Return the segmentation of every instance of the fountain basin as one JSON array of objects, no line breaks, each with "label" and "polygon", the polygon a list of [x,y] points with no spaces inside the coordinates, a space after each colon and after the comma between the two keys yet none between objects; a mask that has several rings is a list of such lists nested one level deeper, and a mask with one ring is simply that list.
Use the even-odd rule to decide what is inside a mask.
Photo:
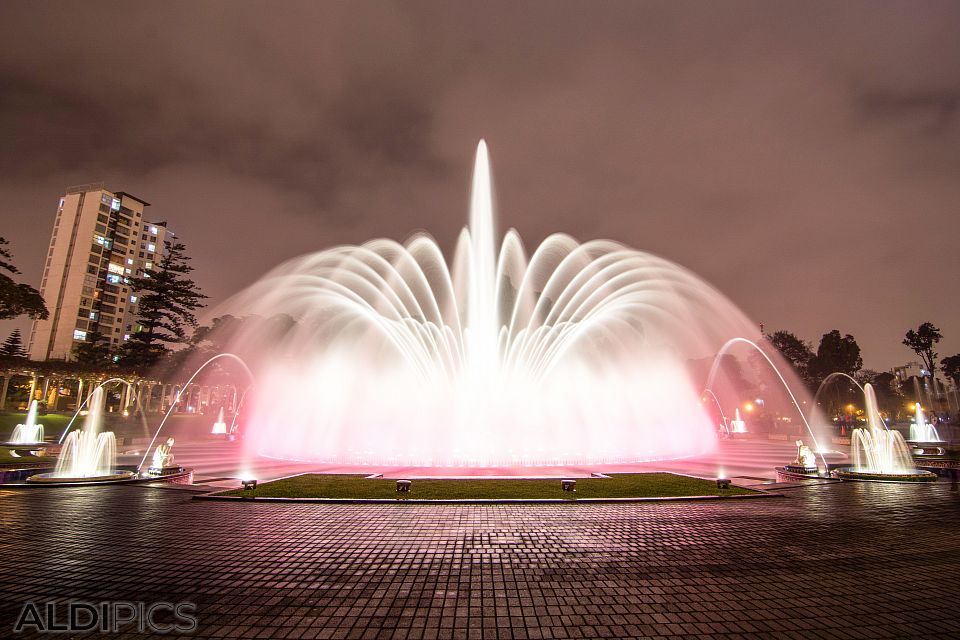
[{"label": "fountain basin", "polygon": [[861,471],[851,467],[835,469],[832,474],[841,480],[856,481],[886,482],[907,483],[929,482],[936,481],[938,476],[931,472],[918,469],[900,473],[888,473],[865,471]]},{"label": "fountain basin", "polygon": [[816,465],[808,466],[789,464],[783,467],[784,470],[789,473],[805,475],[814,475],[818,474],[818,468]]},{"label": "fountain basin", "polygon": [[906,441],[911,450],[912,455],[916,457],[938,457],[946,455],[946,451],[945,442],[940,441],[936,442],[928,442]]},{"label": "fountain basin", "polygon": [[109,482],[128,480],[134,478],[135,473],[131,471],[118,470],[115,473],[103,475],[73,477],[59,474],[55,472],[35,474],[25,479],[29,483],[59,483],[82,484]]},{"label": "fountain basin", "polygon": [[26,487],[59,487],[70,486],[126,484],[153,482],[161,482],[179,484],[193,484],[193,469],[180,467],[163,469],[163,473],[138,473],[135,466],[130,465],[109,475],[82,477],[70,477],[56,474],[52,467],[28,468],[0,470],[0,489]]},{"label": "fountain basin", "polygon": [[59,447],[50,443],[42,442],[1,442],[0,449],[5,449],[9,451],[12,457],[34,457],[47,455],[51,455],[51,449],[59,449]]}]

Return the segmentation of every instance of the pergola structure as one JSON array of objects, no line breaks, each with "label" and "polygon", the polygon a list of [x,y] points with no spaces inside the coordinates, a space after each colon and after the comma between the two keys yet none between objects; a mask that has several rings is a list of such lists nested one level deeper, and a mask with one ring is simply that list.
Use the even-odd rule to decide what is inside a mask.
[{"label": "pergola structure", "polygon": [[206,407],[213,405],[235,411],[238,400],[237,385],[225,384],[210,385],[200,384],[181,385],[135,374],[124,374],[107,370],[98,371],[75,363],[60,361],[37,362],[19,358],[2,358],[0,362],[0,410],[14,410],[20,407],[8,406],[11,382],[18,378],[31,385],[27,398],[45,402],[48,411],[76,411],[97,386],[109,381],[123,386],[119,410],[133,412],[139,406],[145,413],[166,412],[174,403],[181,403],[181,411],[192,413],[203,413]]}]

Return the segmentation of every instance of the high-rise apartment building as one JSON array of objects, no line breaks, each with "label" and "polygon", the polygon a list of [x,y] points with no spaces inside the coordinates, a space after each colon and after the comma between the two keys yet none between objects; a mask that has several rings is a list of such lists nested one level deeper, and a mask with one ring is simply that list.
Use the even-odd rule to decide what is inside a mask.
[{"label": "high-rise apartment building", "polygon": [[42,278],[40,291],[50,312],[48,319],[34,322],[28,345],[30,357],[35,360],[72,360],[75,347],[95,331],[99,331],[115,349],[137,330],[137,296],[130,288],[130,279],[141,275],[162,258],[164,240],[168,233],[165,222],[148,222],[144,213],[148,203],[128,193],[107,191],[102,184],[88,184],[67,189],[64,196],[60,198]]}]

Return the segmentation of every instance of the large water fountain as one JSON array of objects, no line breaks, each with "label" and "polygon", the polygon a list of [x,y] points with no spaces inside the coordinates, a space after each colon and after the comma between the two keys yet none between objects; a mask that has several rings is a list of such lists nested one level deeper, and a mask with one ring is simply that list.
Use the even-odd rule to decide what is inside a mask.
[{"label": "large water fountain", "polygon": [[354,465],[405,465],[439,467],[502,467],[591,464],[608,465],[690,456],[716,447],[716,428],[698,401],[703,380],[692,373],[692,360],[711,358],[727,340],[738,335],[759,339],[756,326],[724,296],[693,273],[666,260],[605,239],[581,243],[564,234],[551,235],[528,257],[517,231],[510,229],[498,243],[486,144],[480,143],[476,156],[468,227],[462,230],[449,266],[435,240],[421,232],[403,244],[384,239],[317,252],[283,264],[218,310],[223,313],[263,316],[263,322],[248,322],[228,346],[255,367],[258,384],[245,422],[248,453],[291,459]]},{"label": "large water fountain", "polygon": [[838,470],[837,475],[842,478],[858,479],[909,481],[924,481],[937,479],[935,474],[917,469],[905,440],[899,432],[888,428],[881,417],[873,387],[869,383],[864,385],[865,411],[868,427],[854,429],[851,436],[852,467]]},{"label": "large water fountain", "polygon": [[92,482],[130,478],[134,474],[129,471],[120,471],[116,469],[116,440],[113,432],[100,432],[104,402],[103,387],[97,387],[88,402],[88,413],[81,429],[72,431],[67,436],[59,455],[53,472],[33,475],[28,478],[28,482]]}]

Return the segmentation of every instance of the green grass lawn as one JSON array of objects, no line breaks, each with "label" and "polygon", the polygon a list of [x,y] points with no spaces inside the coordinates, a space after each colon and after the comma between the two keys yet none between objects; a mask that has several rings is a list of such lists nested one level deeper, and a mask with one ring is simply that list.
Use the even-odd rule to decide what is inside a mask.
[{"label": "green grass lawn", "polygon": [[[49,440],[51,437],[58,438],[68,422],[71,416],[67,415],[50,413],[42,416],[38,416],[37,422],[43,425],[45,437]],[[0,415],[0,441],[7,441],[10,437],[16,425],[26,422],[26,413],[10,413]]]},{"label": "green grass lawn", "polygon": [[562,492],[560,479],[456,480],[413,480],[409,494],[396,493],[396,479],[367,479],[362,476],[342,475],[306,474],[261,484],[253,491],[232,490],[216,494],[227,496],[252,497],[368,499],[394,499],[401,497],[416,499],[563,499],[588,498],[625,498],[744,495],[757,493],[750,490],[734,487],[727,490],[718,490],[714,481],[663,473],[645,473],[641,474],[617,474],[608,478],[578,478],[576,493]]},{"label": "green grass lawn", "polygon": [[[124,438],[128,443],[130,439],[152,437],[163,416],[158,414],[150,414],[147,418],[145,427],[143,418],[137,413],[126,417],[114,413],[104,415],[102,430],[114,432],[118,438]],[[173,414],[164,427],[164,433],[178,438],[203,436],[209,432],[216,417],[211,415],[204,416],[181,414]],[[44,426],[44,433],[47,441],[58,440],[73,414],[57,412],[38,416],[37,421]],[[8,440],[17,424],[23,424],[26,419],[26,412],[0,414],[0,442]],[[83,424],[83,416],[78,416],[72,428],[80,428]]]}]

